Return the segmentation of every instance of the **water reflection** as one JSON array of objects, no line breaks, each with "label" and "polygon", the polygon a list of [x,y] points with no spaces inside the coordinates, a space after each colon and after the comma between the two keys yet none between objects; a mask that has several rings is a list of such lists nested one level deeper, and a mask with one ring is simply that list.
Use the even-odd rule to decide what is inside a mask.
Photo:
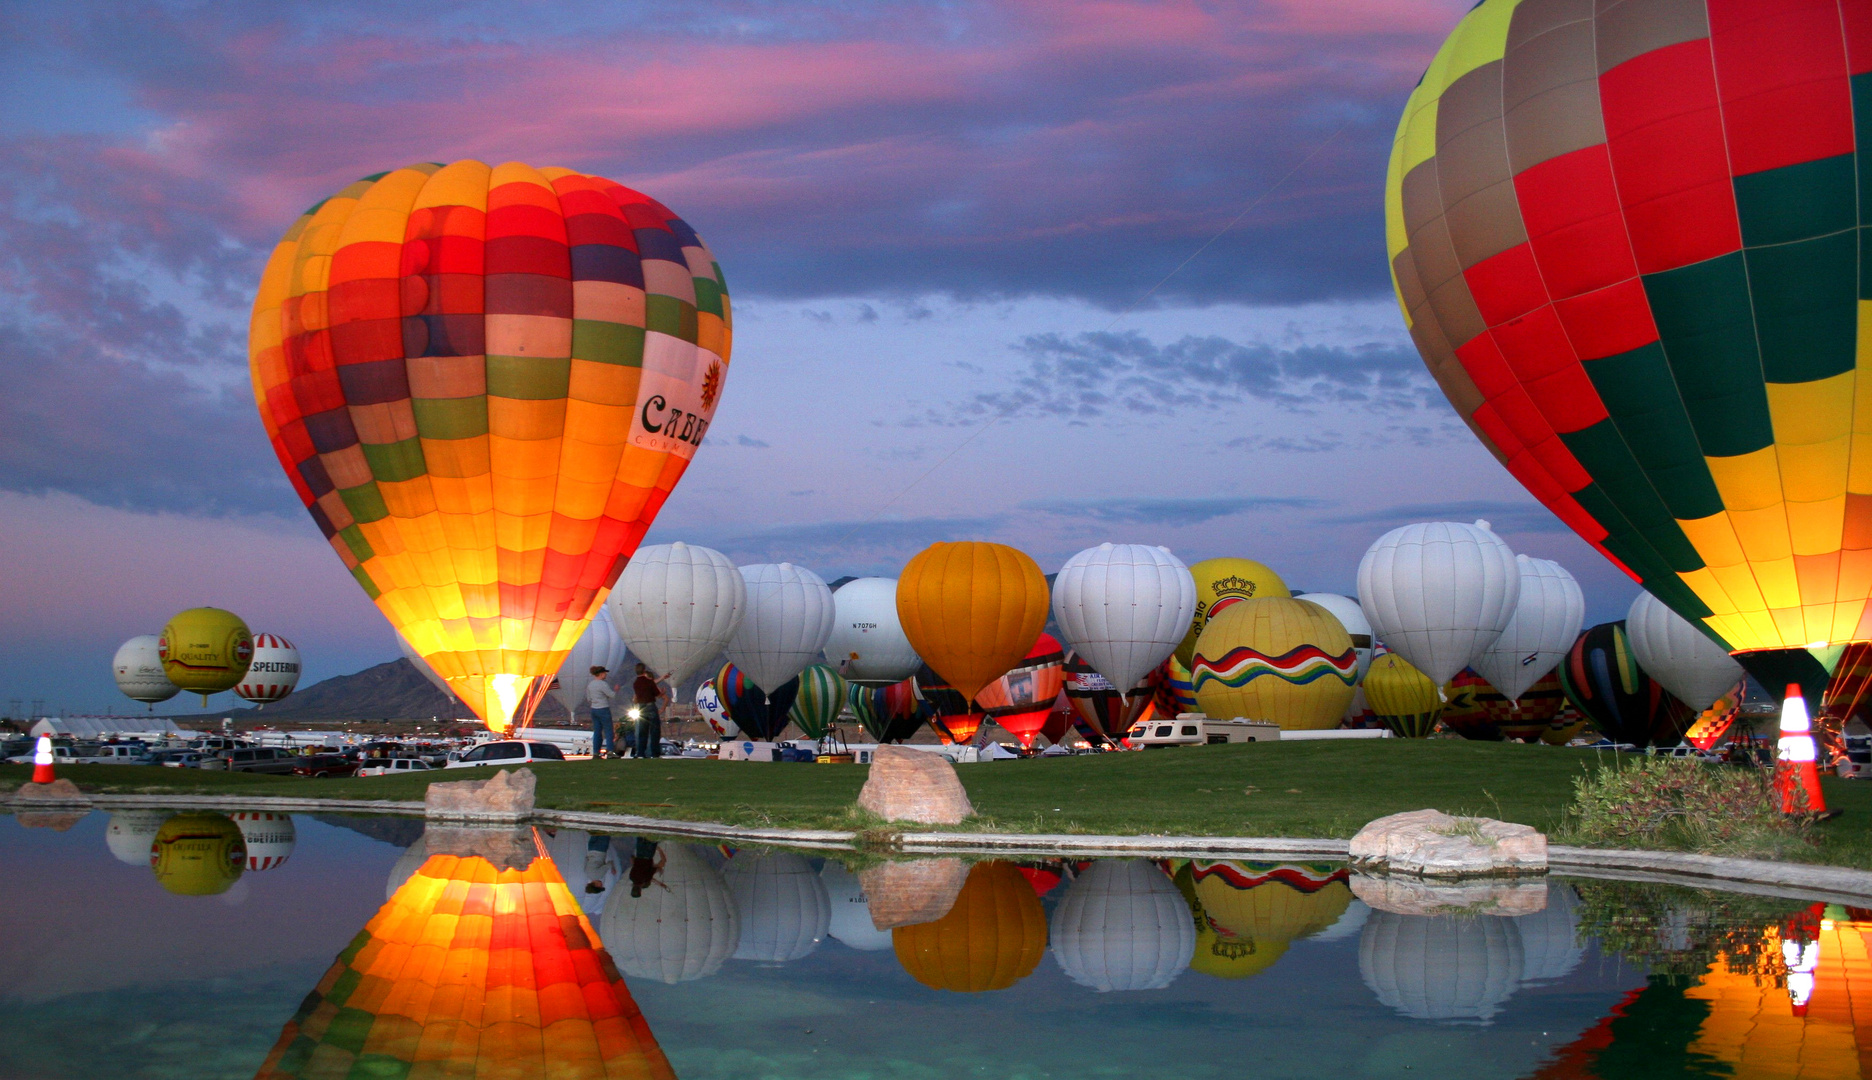
[{"label": "water reflection", "polygon": [[1053,956],[1069,979],[1100,992],[1165,988],[1189,967],[1197,937],[1189,906],[1157,863],[1143,859],[1110,859],[1093,862],[1072,881],[1055,907],[1050,925]]},{"label": "water reflection", "polygon": [[727,861],[722,873],[740,920],[739,941],[732,958],[777,963],[799,960],[813,952],[828,932],[831,900],[811,863],[801,855],[790,852],[759,854],[743,851]]},{"label": "water reflection", "polygon": [[1327,930],[1344,915],[1353,901],[1346,868],[1314,864],[1275,864],[1194,860],[1180,864],[1174,880],[1190,905],[1195,927],[1194,970],[1222,978],[1237,979],[1259,974],[1280,959],[1293,941]]},{"label": "water reflection", "polygon": [[995,861],[974,864],[948,912],[935,921],[892,928],[893,947],[900,965],[920,983],[934,989],[971,993],[1004,989],[1031,975],[1046,947],[1047,924],[1042,906],[1027,878],[1011,863]]},{"label": "water reflection", "polygon": [[652,871],[646,883],[612,891],[604,905],[599,927],[605,945],[626,975],[674,984],[714,975],[740,945],[740,923],[728,887],[719,871],[692,844],[662,843],[649,856]]},{"label": "water reflection", "polygon": [[888,928],[878,928],[872,918],[869,899],[858,876],[837,861],[827,860],[820,873],[831,907],[828,932],[834,939],[849,947],[862,952],[874,952],[892,948],[892,936]]}]

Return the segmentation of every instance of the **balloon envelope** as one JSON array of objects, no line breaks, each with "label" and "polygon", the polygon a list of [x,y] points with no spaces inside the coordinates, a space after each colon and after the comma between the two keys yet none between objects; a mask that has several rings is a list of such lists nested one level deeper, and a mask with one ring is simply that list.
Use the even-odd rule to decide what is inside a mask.
[{"label": "balloon envelope", "polygon": [[699,686],[695,698],[695,705],[706,723],[722,738],[732,738],[740,734],[739,727],[731,717],[716,688],[715,681],[711,678]]},{"label": "balloon envelope", "polygon": [[708,548],[678,542],[641,548],[630,559],[605,603],[617,633],[627,647],[658,676],[667,676],[673,686],[680,684],[721,653],[742,621],[746,605],[746,584],[740,572],[724,554]]},{"label": "balloon envelope", "polygon": [[1259,562],[1245,558],[1223,557],[1201,561],[1189,567],[1196,590],[1196,604],[1187,630],[1175,651],[1176,658],[1186,667],[1191,665],[1196,641],[1208,619],[1232,603],[1247,599],[1274,597],[1290,597],[1291,593],[1284,581],[1270,568]]},{"label": "balloon envelope", "polygon": [[179,688],[206,695],[233,688],[245,674],[253,656],[253,636],[239,616],[221,609],[204,607],[180,612],[169,620],[158,639],[158,651],[166,676]]},{"label": "balloon envelope", "polygon": [[1349,636],[1336,618],[1323,608],[1303,600],[1265,597],[1235,602],[1209,618],[1197,642],[1191,682],[1203,712],[1213,717],[1240,717],[1271,722],[1295,731],[1336,727],[1351,700],[1357,660]]},{"label": "balloon envelope", "polygon": [[899,616],[906,636],[927,665],[969,700],[985,686],[1017,665],[1045,627],[1049,604],[1049,590],[1037,564],[1024,553],[1004,545],[980,542],[934,543],[911,559],[898,580],[897,601]]},{"label": "balloon envelope", "polygon": [[1077,553],[1062,566],[1052,586],[1052,610],[1066,644],[1116,686],[1132,687],[1173,652],[1186,633],[1196,608],[1196,585],[1187,567],[1165,548],[1147,545],[1106,543]]},{"label": "balloon envelope", "polygon": [[[1064,667],[1064,693],[1071,712],[1093,732],[1111,740],[1122,738],[1132,725],[1154,713],[1157,701],[1156,688],[1148,684],[1134,687],[1128,697],[1122,696],[1115,686],[1075,653],[1068,653]],[[1167,662],[1175,663],[1174,658],[1167,658]]]},{"label": "balloon envelope", "polygon": [[626,645],[615,629],[611,611],[601,607],[593,616],[585,632],[568,653],[558,672],[551,691],[570,716],[587,703],[587,689],[592,676],[590,668],[601,665],[609,670],[605,680],[614,691],[622,688],[626,678],[624,667],[627,655]]},{"label": "balloon envelope", "polygon": [[1042,633],[1033,647],[1017,666],[983,688],[976,696],[976,703],[1000,726],[1018,739],[1023,748],[1030,748],[1034,739],[1040,732],[1063,686],[1064,653],[1058,641],[1048,634]]},{"label": "balloon envelope", "polygon": [[1375,633],[1384,643],[1437,683],[1445,683],[1498,638],[1512,617],[1520,596],[1520,569],[1510,548],[1483,523],[1430,522],[1402,526],[1377,539],[1362,558],[1358,572],[1358,591],[1362,607]]},{"label": "balloon envelope", "polygon": [[1006,988],[1031,975],[1045,949],[1047,931],[1044,910],[1029,883],[1013,864],[1001,861],[975,863],[948,913],[933,922],[893,928],[894,953],[902,966],[918,982],[933,989],[972,993]]},{"label": "balloon envelope", "polygon": [[610,888],[597,926],[603,942],[623,973],[631,977],[652,979],[672,985],[714,975],[739,946],[740,922],[726,883],[718,871],[686,844],[666,843],[657,845],[657,865],[651,885],[632,896],[632,888]]},{"label": "balloon envelope", "polygon": [[830,901],[824,884],[803,856],[788,852],[760,855],[743,852],[729,860],[721,873],[732,895],[740,927],[740,941],[732,957],[771,963],[781,963],[799,959],[813,952],[829,931]]},{"label": "balloon envelope", "polygon": [[114,655],[112,665],[115,681],[120,691],[133,700],[152,704],[164,701],[175,696],[180,690],[165,673],[158,645],[158,635],[142,635],[125,641]]},{"label": "balloon envelope", "polygon": [[1744,671],[1729,652],[1648,592],[1640,591],[1627,611],[1626,628],[1633,654],[1641,668],[1684,704],[1699,712],[1709,707],[1744,680]]},{"label": "balloon envelope", "polygon": [[296,845],[296,827],[291,815],[266,812],[241,811],[229,815],[241,832],[246,855],[245,870],[257,872],[276,869],[287,862]]},{"label": "balloon envelope", "polygon": [[1189,906],[1157,863],[1141,858],[1097,859],[1074,880],[1055,906],[1050,923],[1050,949],[1061,968],[1073,981],[1099,992],[1162,989],[1188,968],[1196,941]]},{"label": "balloon envelope", "polygon": [[914,693],[928,715],[928,721],[945,743],[967,744],[973,739],[987,716],[973,701],[948,684],[926,663],[913,681]]},{"label": "balloon envelope", "polygon": [[1200,972],[1222,978],[1240,978],[1260,974],[1285,954],[1292,941],[1316,934],[1334,925],[1352,902],[1347,870],[1316,865],[1194,860],[1179,869],[1176,877],[1196,911],[1196,944],[1191,966]]},{"label": "balloon envelope", "polygon": [[1653,744],[1664,746],[1676,745],[1695,716],[1639,667],[1627,637],[1624,621],[1597,625],[1582,634],[1561,666],[1562,685],[1570,702],[1610,740],[1640,747]]},{"label": "balloon envelope", "polygon": [[1434,732],[1443,703],[1436,684],[1397,653],[1388,652],[1375,658],[1363,684],[1366,701],[1376,717],[1399,738],[1425,738]]},{"label": "balloon envelope", "polygon": [[868,734],[880,743],[901,741],[909,738],[925,724],[913,679],[907,679],[884,687],[857,685],[850,686],[848,703]]},{"label": "balloon envelope", "polygon": [[1443,687],[1444,704],[1438,717],[1444,728],[1466,739],[1477,741],[1501,741],[1504,737],[1498,721],[1508,712],[1510,702],[1480,675],[1466,668]]},{"label": "balloon envelope", "polygon": [[763,689],[776,688],[797,677],[809,665],[817,662],[834,625],[835,611],[831,592],[822,579],[810,571],[787,563],[751,565],[740,569],[747,586],[746,612],[726,647],[726,658]]},{"label": "balloon envelope", "polygon": [[1343,595],[1328,593],[1304,593],[1295,598],[1313,603],[1325,609],[1339,621],[1351,640],[1357,661],[1355,682],[1362,682],[1373,657],[1373,637],[1370,625],[1357,601]]},{"label": "balloon envelope", "polygon": [[868,898],[858,877],[840,863],[828,858],[819,874],[826,889],[830,905],[828,928],[830,936],[851,948],[868,953],[892,948],[892,936],[889,930],[878,930],[872,920]]},{"label": "balloon envelope", "polygon": [[1524,970],[1523,945],[1514,919],[1495,917],[1426,917],[1374,911],[1361,931],[1359,957],[1360,976],[1382,1004],[1412,1019],[1488,1021],[1519,990]]},{"label": "balloon envelope", "polygon": [[846,703],[848,690],[845,680],[827,664],[816,664],[806,668],[798,677],[798,690],[787,715],[809,739],[823,739],[835,724]]},{"label": "balloon envelope", "polygon": [[236,694],[243,699],[258,704],[276,702],[291,694],[299,681],[301,666],[300,653],[291,642],[275,634],[263,633],[253,636],[253,655],[247,671],[235,688]]},{"label": "balloon envelope", "polygon": [[870,577],[848,581],[832,594],[836,616],[832,633],[824,647],[826,658],[849,682],[877,686],[888,685],[912,677],[922,662],[904,633],[897,610],[897,579]]},{"label": "balloon envelope", "polygon": [[1513,614],[1500,636],[1482,650],[1470,666],[1508,701],[1518,700],[1530,687],[1556,668],[1583,627],[1584,601],[1580,587],[1571,574],[1555,562],[1516,555],[1521,585]]},{"label": "balloon envelope", "polygon": [[713,680],[714,688],[730,717],[742,732],[752,739],[772,740],[784,730],[789,720],[789,712],[799,690],[799,679],[791,679],[771,694],[765,692],[731,664],[726,664]]}]

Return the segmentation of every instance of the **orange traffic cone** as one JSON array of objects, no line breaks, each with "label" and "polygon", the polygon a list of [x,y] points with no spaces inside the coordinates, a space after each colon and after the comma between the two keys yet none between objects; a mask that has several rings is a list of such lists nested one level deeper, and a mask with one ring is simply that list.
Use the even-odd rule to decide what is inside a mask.
[{"label": "orange traffic cone", "polygon": [[1781,713],[1775,780],[1783,813],[1820,815],[1826,812],[1816,764],[1816,749],[1807,708],[1799,684],[1789,684]]},{"label": "orange traffic cone", "polygon": [[34,770],[31,782],[38,784],[49,784],[55,780],[53,743],[48,735],[41,735],[38,740],[34,756]]}]

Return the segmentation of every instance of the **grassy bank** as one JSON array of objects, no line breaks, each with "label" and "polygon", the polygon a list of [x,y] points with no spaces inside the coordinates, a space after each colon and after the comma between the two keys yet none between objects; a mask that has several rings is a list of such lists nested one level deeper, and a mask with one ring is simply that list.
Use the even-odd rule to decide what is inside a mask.
[{"label": "grassy bank", "polygon": [[[1423,807],[1502,818],[1552,832],[1573,799],[1573,779],[1611,758],[1591,751],[1492,743],[1387,740],[1248,744],[960,766],[958,770],[979,814],[968,827],[995,831],[1194,835],[1348,837],[1373,818]],[[859,823],[850,810],[867,772],[862,766],[765,764],[667,759],[658,761],[593,761],[536,767],[539,805],[750,825],[849,828]],[[450,771],[418,776],[323,780],[121,766],[67,768],[64,773],[86,791],[277,795],[420,800],[428,782],[473,778],[474,772]],[[1828,780],[1824,790],[1830,806],[1847,813],[1820,826],[1812,861],[1872,868],[1872,783]],[[0,787],[11,788],[29,777],[28,767],[0,766]]]}]

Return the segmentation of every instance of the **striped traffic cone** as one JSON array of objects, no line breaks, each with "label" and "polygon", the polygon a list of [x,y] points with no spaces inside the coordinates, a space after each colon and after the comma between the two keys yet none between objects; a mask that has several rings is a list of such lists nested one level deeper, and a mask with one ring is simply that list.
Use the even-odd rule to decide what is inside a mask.
[{"label": "striped traffic cone", "polygon": [[1816,749],[1807,708],[1799,684],[1789,684],[1781,713],[1775,780],[1783,813],[1821,815],[1826,813],[1816,762]]},{"label": "striped traffic cone", "polygon": [[34,770],[31,782],[38,784],[50,784],[55,780],[53,743],[49,736],[41,735],[38,740],[34,755]]}]

